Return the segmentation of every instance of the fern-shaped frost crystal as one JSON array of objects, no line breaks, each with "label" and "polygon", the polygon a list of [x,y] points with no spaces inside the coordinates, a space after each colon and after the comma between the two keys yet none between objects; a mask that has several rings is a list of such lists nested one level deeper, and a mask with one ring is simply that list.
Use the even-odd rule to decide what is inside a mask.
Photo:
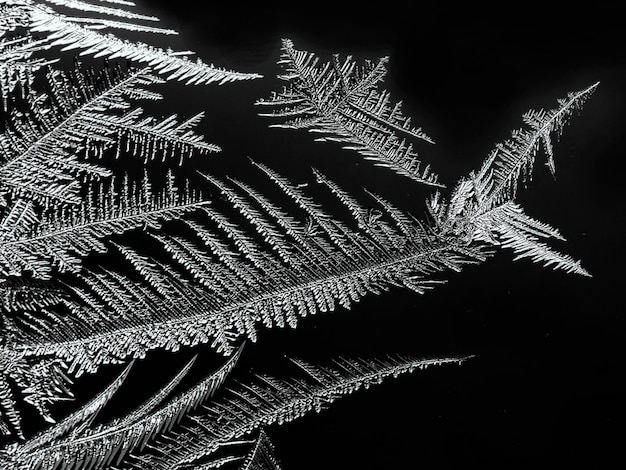
[{"label": "fern-shaped frost crystal", "polygon": [[258,100],[256,105],[280,108],[260,115],[288,119],[282,123],[269,126],[296,129],[306,129],[311,132],[324,134],[317,141],[335,141],[343,144],[343,148],[357,151],[380,166],[387,167],[414,180],[433,186],[442,186],[428,166],[422,167],[412,145],[407,139],[417,139],[432,143],[431,139],[419,128],[412,127],[410,120],[401,114],[401,103],[393,103],[387,90],[380,91],[376,88],[385,76],[388,58],[384,57],[377,62],[366,61],[365,66],[357,66],[350,56],[341,62],[338,55],[334,55],[330,62],[320,64],[317,56],[309,52],[296,50],[291,40],[284,39],[282,43],[282,51],[279,63],[285,68],[285,74],[279,77],[290,83],[282,92],[273,94],[270,100]]},{"label": "fern-shaped frost crystal", "polygon": [[[143,354],[148,349],[211,342],[220,349],[228,350],[232,341],[243,334],[255,339],[258,324],[295,327],[300,317],[333,310],[339,305],[347,307],[369,292],[379,292],[391,285],[406,285],[419,291],[428,286],[428,278],[435,273],[450,269],[458,270],[462,265],[484,259],[481,251],[436,234],[427,230],[418,222],[412,223],[413,237],[403,237],[392,222],[376,216],[360,222],[366,226],[359,232],[333,219],[298,188],[266,167],[258,166],[310,216],[310,225],[284,216],[278,207],[254,193],[237,193],[225,183],[219,183],[224,194],[244,216],[254,213],[252,228],[266,235],[264,245],[244,235],[245,231],[214,209],[202,207],[210,223],[204,227],[191,222],[199,241],[188,242],[177,237],[158,236],[164,246],[173,256],[175,263],[165,265],[153,262],[130,247],[124,247],[121,251],[147,283],[142,286],[108,269],[86,271],[79,276],[83,283],[71,287],[80,317],[99,317],[97,330],[80,320],[74,325],[71,319],[55,322],[55,332],[16,337],[14,346],[25,353],[60,355],[71,362],[74,372],[93,371],[101,364]],[[191,272],[199,282],[188,282],[178,274],[181,270]],[[298,236],[290,237],[284,226]],[[266,236],[272,230],[276,237]]]},{"label": "fern-shaped frost crystal", "polygon": [[531,176],[535,158],[542,143],[547,159],[546,165],[554,175],[555,169],[552,140],[560,136],[566,123],[572,114],[578,111],[595,90],[597,83],[581,91],[569,94],[567,98],[558,100],[559,107],[551,110],[528,111],[522,118],[529,128],[513,131],[511,139],[497,145],[478,172],[459,182],[448,203],[443,202],[437,194],[430,202],[431,211],[439,221],[440,225],[457,234],[461,234],[471,240],[480,241],[513,249],[517,254],[516,259],[528,257],[537,262],[582,275],[589,275],[579,262],[568,256],[554,251],[539,239],[551,237],[563,240],[558,230],[544,223],[535,220],[526,215],[521,207],[513,202],[520,180],[527,181]]},{"label": "fern-shaped frost crystal", "polygon": [[[37,35],[47,47],[62,46],[62,51],[77,50],[83,55],[91,54],[96,57],[123,58],[147,64],[160,73],[165,74],[167,78],[195,84],[222,83],[259,78],[258,74],[237,72],[215,67],[200,60],[192,60],[187,57],[192,51],[175,51],[161,49],[142,42],[132,42],[101,31],[105,29],[123,30],[152,34],[178,34],[174,30],[154,27],[159,18],[138,14],[124,7],[133,6],[132,2],[124,2],[112,8],[95,1],[65,0],[14,0],[2,2],[4,20],[0,25],[0,35],[7,30],[12,30],[19,26],[26,28],[28,34]],[[32,52],[27,43],[17,49],[27,55],[29,61]],[[73,13],[86,14],[92,16],[78,16]]]},{"label": "fern-shaped frost crystal", "polygon": [[124,149],[149,160],[158,155],[175,155],[179,160],[194,150],[203,153],[218,151],[219,147],[206,143],[192,131],[199,115],[180,124],[172,117],[160,122],[150,118],[142,118],[142,110],[138,108],[122,114],[110,113],[116,110],[124,110],[130,107],[127,99],[160,99],[160,95],[143,88],[161,80],[149,73],[149,69],[130,70],[127,74],[117,70],[110,71],[106,68],[96,75],[78,70],[71,76],[52,70],[47,74],[51,95],[41,94],[30,97],[27,112],[13,114],[5,132],[0,135],[0,148],[3,152],[0,162],[0,191],[10,194],[12,198],[23,198],[54,206],[80,203],[80,181],[86,177],[95,178],[109,177],[112,173],[98,165],[79,159],[80,152],[99,157],[106,148],[116,147],[118,152]]},{"label": "fern-shaped frost crystal", "polygon": [[309,375],[309,380],[301,379],[283,380],[268,376],[258,376],[253,380],[235,387],[222,399],[206,405],[203,414],[193,417],[193,422],[184,431],[176,433],[173,438],[163,439],[153,455],[137,456],[133,469],[180,470],[193,466],[198,459],[209,455],[232,442],[248,435],[257,429],[273,424],[283,424],[299,418],[312,411],[319,412],[338,399],[375,384],[379,384],[386,378],[424,369],[430,366],[463,362],[467,357],[428,359],[417,359],[405,357],[389,357],[370,361],[339,359],[330,367],[316,367],[297,360],[297,364]]},{"label": "fern-shaped frost crystal", "polygon": [[[555,229],[524,216],[512,201],[494,203],[490,211],[478,211],[481,199],[472,199],[475,176],[461,181],[448,204],[436,196],[431,202],[434,223],[423,224],[400,212],[378,196],[383,212],[376,214],[367,211],[329,179],[318,173],[318,180],[339,198],[354,216],[360,229],[356,231],[328,214],[298,187],[263,165],[256,164],[309,218],[305,221],[298,221],[269,199],[240,182],[232,181],[238,190],[214,178],[209,178],[251,225],[244,229],[216,210],[204,207],[209,226],[188,221],[199,240],[193,243],[179,237],[157,236],[176,264],[155,263],[133,249],[122,246],[121,251],[146,281],[146,285],[138,284],[109,269],[87,271],[80,275],[82,285],[72,285],[68,294],[75,299],[69,304],[76,315],[75,319],[49,311],[54,331],[42,324],[25,334],[16,329],[9,348],[0,350],[8,362],[13,357],[51,356],[67,361],[74,373],[97,370],[100,364],[120,361],[127,357],[142,357],[147,350],[210,342],[214,347],[228,352],[233,341],[242,335],[255,339],[257,325],[273,326],[296,325],[300,317],[336,309],[337,305],[348,307],[369,292],[379,292],[393,285],[402,285],[421,292],[433,285],[433,274],[484,259],[483,245],[503,244],[495,235],[519,233],[524,245],[505,243],[539,261],[549,262],[547,255],[530,250],[536,238],[559,234]],[[575,262],[565,259],[554,264],[569,271],[585,273]],[[264,239],[263,245],[245,234],[252,228]],[[196,280],[192,283],[180,277],[178,269],[191,273]],[[493,154],[486,165],[497,165]],[[561,106],[572,106],[577,100],[570,100]],[[97,330],[90,326],[96,318]]]}]

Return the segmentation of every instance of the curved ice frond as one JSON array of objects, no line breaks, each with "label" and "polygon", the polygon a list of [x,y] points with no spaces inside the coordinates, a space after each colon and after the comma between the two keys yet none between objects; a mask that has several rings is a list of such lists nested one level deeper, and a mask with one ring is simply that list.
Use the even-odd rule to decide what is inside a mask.
[{"label": "curved ice frond", "polygon": [[[310,379],[292,379],[284,380],[262,375],[255,376],[252,380],[241,382],[230,389],[222,399],[206,405],[203,413],[192,417],[193,423],[166,440],[162,439],[159,446],[150,454],[135,456],[136,463],[132,468],[156,470],[179,470],[190,468],[199,457],[207,456],[232,442],[245,437],[257,429],[274,424],[283,424],[300,418],[311,411],[320,412],[338,399],[375,384],[380,384],[384,379],[448,363],[462,363],[468,357],[457,357],[430,359],[419,359],[407,357],[388,357],[369,361],[365,360],[337,359],[330,367],[320,367],[298,362]],[[257,467],[253,465],[247,468],[277,468],[270,465]]]},{"label": "curved ice frond", "polygon": [[[149,64],[157,71],[167,75],[169,79],[175,79],[192,83],[222,83],[259,78],[258,74],[236,72],[216,67],[198,60],[191,60],[186,57],[192,51],[175,51],[158,48],[142,42],[132,42],[101,31],[105,29],[113,29],[155,34],[178,34],[174,30],[155,27],[156,17],[136,13],[127,7],[132,6],[131,2],[119,3],[114,8],[87,0],[18,0],[2,6],[6,17],[0,25],[0,32],[22,26],[31,34],[42,36],[49,46],[62,46],[62,50],[80,49],[82,55],[91,54],[97,57],[120,57]],[[73,13],[86,14],[92,16],[78,16]]]}]

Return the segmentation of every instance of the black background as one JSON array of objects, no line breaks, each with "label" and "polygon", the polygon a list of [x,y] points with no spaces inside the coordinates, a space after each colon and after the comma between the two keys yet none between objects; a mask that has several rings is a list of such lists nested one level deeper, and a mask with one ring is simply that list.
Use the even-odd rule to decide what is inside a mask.
[{"label": "black background", "polygon": [[[253,102],[283,85],[275,78],[281,37],[291,38],[297,48],[314,51],[326,60],[331,53],[352,54],[358,59],[390,56],[386,88],[404,104],[404,110],[437,144],[419,147],[420,154],[448,186],[481,163],[496,142],[506,139],[521,123],[520,115],[531,108],[554,107],[556,99],[600,81],[599,88],[556,145],[556,182],[539,161],[535,178],[518,197],[528,214],[559,228],[569,242],[553,246],[578,258],[593,275],[592,279],[556,272],[503,252],[483,264],[447,276],[448,283],[422,296],[398,289],[382,295],[367,297],[352,309],[305,320],[296,330],[261,332],[258,343],[247,348],[240,369],[290,374],[282,354],[321,363],[336,355],[366,357],[398,352],[421,356],[475,353],[476,357],[460,367],[448,366],[393,380],[335,403],[329,410],[268,431],[284,469],[334,469],[457,468],[470,465],[506,468],[584,464],[589,468],[606,468],[611,461],[621,462],[625,423],[623,372],[625,325],[623,313],[624,219],[623,173],[626,60],[620,10],[596,2],[579,7],[523,2],[493,8],[474,3],[457,6],[444,2],[433,4],[389,2],[350,4],[337,2],[226,4],[180,0],[173,2],[140,2],[139,9],[161,17],[163,25],[179,30],[180,36],[142,40],[197,52],[204,60],[227,68],[264,74],[263,80],[219,86],[184,87],[168,84],[164,114],[206,112],[202,131],[225,151],[200,163],[204,171],[237,176],[252,182],[260,176],[247,165],[248,155],[297,181],[314,181],[309,168],[313,165],[359,197],[362,186],[380,193],[421,217],[429,191],[330,143],[315,143],[308,134],[267,128],[268,120],[257,117]],[[129,383],[125,396],[111,404],[123,406],[134,392],[142,397],[169,377],[191,352],[153,354]],[[97,378],[80,378],[76,386],[79,402],[109,380],[114,369]]]}]

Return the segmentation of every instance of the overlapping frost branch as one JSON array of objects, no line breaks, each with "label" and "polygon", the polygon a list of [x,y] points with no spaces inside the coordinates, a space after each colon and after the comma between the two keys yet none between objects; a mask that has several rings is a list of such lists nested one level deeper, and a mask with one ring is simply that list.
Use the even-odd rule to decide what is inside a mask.
[{"label": "overlapping frost branch", "polygon": [[[193,415],[181,429],[173,428],[188,413],[209,400],[224,383],[241,353],[241,348],[223,366],[186,391],[162,405],[163,400],[175,389],[193,365],[195,357],[156,394],[131,412],[106,424],[93,425],[96,417],[123,384],[130,371],[132,363],[102,392],[63,420],[22,443],[13,445],[0,451],[0,462],[6,470],[88,470],[110,469],[124,461],[123,468],[178,470],[185,468],[207,469],[242,459],[242,470],[279,469],[271,444],[262,429],[251,451],[245,456],[231,455],[207,459],[223,448],[241,444],[241,440],[255,430],[274,423],[284,423],[301,417],[310,411],[318,412],[339,398],[382,381],[386,378],[424,369],[430,366],[463,362],[467,357],[424,359],[392,357],[370,361],[339,359],[330,367],[316,367],[300,361],[294,361],[308,374],[308,379],[280,379],[257,375],[251,382],[238,383],[225,392],[226,398],[210,401],[200,414]],[[156,438],[156,442],[146,448],[146,444]]]},{"label": "overlapping frost branch", "polygon": [[235,365],[241,353],[241,347],[224,365],[189,389],[173,398],[163,406],[162,403],[172,392],[188,372],[195,361],[195,357],[159,391],[144,403],[121,418],[114,419],[108,423],[93,425],[94,420],[98,414],[122,385],[130,370],[131,364],[102,392],[63,420],[25,442],[14,445],[0,452],[0,463],[3,469],[45,470],[86,469],[95,470],[109,467],[115,463],[119,463],[128,452],[134,449],[141,449],[157,435],[168,432],[189,412],[211,397],[220,388]]}]

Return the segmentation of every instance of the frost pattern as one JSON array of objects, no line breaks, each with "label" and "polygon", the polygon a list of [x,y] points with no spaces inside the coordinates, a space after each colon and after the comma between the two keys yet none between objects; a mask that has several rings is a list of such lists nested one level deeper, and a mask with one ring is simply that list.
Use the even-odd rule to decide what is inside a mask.
[{"label": "frost pattern", "polygon": [[[3,122],[0,145],[0,434],[17,439],[0,449],[0,466],[9,470],[158,469],[213,469],[237,462],[245,470],[276,470],[279,466],[264,428],[274,423],[282,424],[323,408],[340,397],[398,375],[434,365],[464,361],[466,357],[427,359],[388,357],[380,360],[338,359],[328,368],[295,361],[307,379],[257,376],[221,391],[242,353],[242,340],[256,341],[258,328],[297,327],[302,317],[349,307],[364,297],[400,285],[421,293],[444,281],[447,273],[484,260],[498,247],[514,249],[515,256],[588,277],[580,262],[547,246],[545,238],[564,240],[558,229],[529,217],[515,200],[519,182],[529,180],[540,146],[545,150],[549,171],[556,172],[552,141],[595,90],[596,84],[559,100],[556,109],[531,111],[522,116],[526,127],[514,131],[510,139],[497,145],[479,170],[461,179],[447,198],[439,190],[426,202],[431,215],[422,221],[369,190],[363,197],[351,194],[327,176],[313,169],[318,188],[297,184],[262,163],[251,163],[267,183],[263,192],[253,183],[206,173],[198,175],[199,187],[169,170],[157,190],[147,164],[172,160],[180,166],[193,155],[206,155],[221,150],[195,132],[203,112],[181,120],[175,115],[160,119],[147,116],[134,102],[163,98],[150,88],[167,78],[193,83],[221,83],[260,77],[220,69],[185,58],[188,53],[163,50],[102,33],[108,29],[175,35],[174,31],[156,27],[157,18],[131,11],[132,2],[121,0],[5,0],[0,3],[0,86]],[[283,40],[281,60],[289,86],[256,104],[280,108],[269,115],[288,119],[277,127],[308,129],[401,174],[431,186],[443,187],[428,167],[423,168],[408,140],[430,140],[378,86],[385,74],[386,58],[357,67],[350,56],[320,64],[315,54],[296,50],[290,40]],[[228,357],[223,366],[181,393],[177,390],[194,365],[195,357],[150,398],[125,415],[102,424],[97,417],[132,372],[133,364],[153,349],[177,350],[206,343]],[[117,378],[91,400],[56,423],[49,407],[72,396],[72,380],[110,363],[125,366]],[[68,73],[53,68],[57,60],[37,56],[55,47],[81,54],[146,62],[143,68],[112,66],[96,71],[78,66]],[[20,407],[28,403],[50,424],[32,437],[24,434]],[[139,159],[146,169],[142,177],[116,174],[106,163],[111,159]],[[331,212],[314,195],[323,190],[345,208],[345,218]],[[38,76],[46,80],[45,92],[34,88]],[[210,190],[220,195],[220,201],[207,197]]]},{"label": "frost pattern", "polygon": [[339,398],[375,384],[379,384],[388,377],[394,377],[433,366],[451,363],[461,363],[467,359],[463,357],[432,359],[419,359],[407,357],[389,357],[370,361],[339,358],[330,367],[318,367],[299,361],[294,361],[310,378],[282,380],[269,376],[258,376],[229,391],[225,398],[208,404],[203,414],[193,417],[186,429],[168,438],[161,437],[156,451],[138,458],[129,469],[180,470],[193,466],[195,462],[214,453],[260,428],[274,423],[283,424],[301,417],[311,411],[320,412]]},{"label": "frost pattern", "polygon": [[[108,29],[133,31],[150,34],[178,34],[174,30],[155,27],[154,23],[160,21],[155,17],[135,13],[127,8],[135,5],[131,2],[120,2],[116,8],[106,6],[94,0],[87,1],[73,0],[1,0],[0,5],[0,38],[8,31],[13,31],[18,27],[26,28],[27,32],[22,39],[10,41],[0,39],[0,58],[7,57],[0,67],[0,85],[3,95],[14,88],[17,83],[23,85],[30,84],[29,73],[45,64],[41,59],[32,59],[33,52],[62,45],[61,51],[80,50],[81,55],[89,54],[98,57],[123,58],[150,65],[155,70],[171,79],[193,84],[223,83],[260,78],[258,74],[237,72],[216,67],[199,59],[193,60],[187,58],[193,51],[175,51],[158,48],[142,42],[132,42],[101,31]],[[72,10],[79,14],[86,13],[93,16],[74,16]],[[54,7],[63,7],[60,12]]]},{"label": "frost pattern", "polygon": [[201,114],[179,124],[174,116],[161,121],[143,117],[141,108],[130,109],[129,98],[155,100],[162,99],[160,95],[144,88],[162,80],[150,73],[150,69],[139,69],[125,72],[105,69],[96,75],[78,70],[71,76],[51,69],[47,75],[50,93],[29,94],[26,111],[12,114],[6,130],[0,137],[2,156],[0,160],[0,194],[10,195],[13,199],[24,198],[46,205],[56,206],[75,205],[81,202],[79,190],[84,178],[99,179],[111,176],[111,172],[97,165],[80,159],[81,153],[98,157],[107,149],[115,147],[118,153],[124,149],[149,161],[157,156],[183,158],[193,152],[204,153],[220,151],[218,146],[207,143],[192,131]]},{"label": "frost pattern", "polygon": [[92,400],[62,421],[28,440],[0,453],[0,461],[7,470],[14,468],[36,468],[41,470],[64,469],[72,468],[76,470],[86,468],[94,469],[107,468],[113,462],[119,463],[126,453],[135,448],[143,448],[155,435],[169,431],[187,413],[212,396],[225,380],[234,367],[241,351],[240,349],[223,366],[190,389],[174,398],[164,406],[159,405],[176,386],[193,365],[194,358],[162,389],[143,404],[123,417],[102,425],[92,426],[93,418],[101,410],[120,387],[129,373],[130,364],[113,383]]},{"label": "frost pattern", "polygon": [[344,149],[354,150],[380,166],[387,167],[418,182],[433,186],[442,186],[429,166],[422,167],[417,155],[408,139],[419,139],[430,143],[434,142],[419,128],[412,127],[410,119],[402,115],[400,102],[394,104],[386,90],[379,91],[377,87],[386,75],[387,56],[375,62],[369,61],[358,67],[350,55],[342,61],[337,53],[329,62],[320,64],[316,54],[295,49],[292,41],[284,38],[279,63],[286,71],[278,77],[290,83],[280,93],[274,92],[269,100],[258,100],[256,105],[280,108],[260,115],[288,119],[282,123],[269,126],[292,129],[305,129],[311,132],[323,134],[317,141],[335,141],[343,144]]},{"label": "frost pattern", "polygon": [[567,255],[559,254],[539,239],[553,237],[564,241],[558,230],[549,225],[535,220],[526,215],[521,207],[513,202],[516,195],[519,180],[526,181],[531,177],[533,165],[541,143],[547,156],[546,164],[553,175],[555,171],[552,136],[559,136],[572,113],[577,112],[596,89],[598,83],[557,101],[560,107],[550,110],[528,111],[522,118],[529,128],[513,131],[511,139],[497,145],[478,172],[470,174],[469,178],[461,180],[452,194],[449,203],[442,202],[437,194],[430,202],[432,212],[442,226],[446,226],[455,233],[463,234],[473,240],[481,241],[513,249],[518,259],[528,257],[535,262],[583,275],[590,276],[579,262]]}]

